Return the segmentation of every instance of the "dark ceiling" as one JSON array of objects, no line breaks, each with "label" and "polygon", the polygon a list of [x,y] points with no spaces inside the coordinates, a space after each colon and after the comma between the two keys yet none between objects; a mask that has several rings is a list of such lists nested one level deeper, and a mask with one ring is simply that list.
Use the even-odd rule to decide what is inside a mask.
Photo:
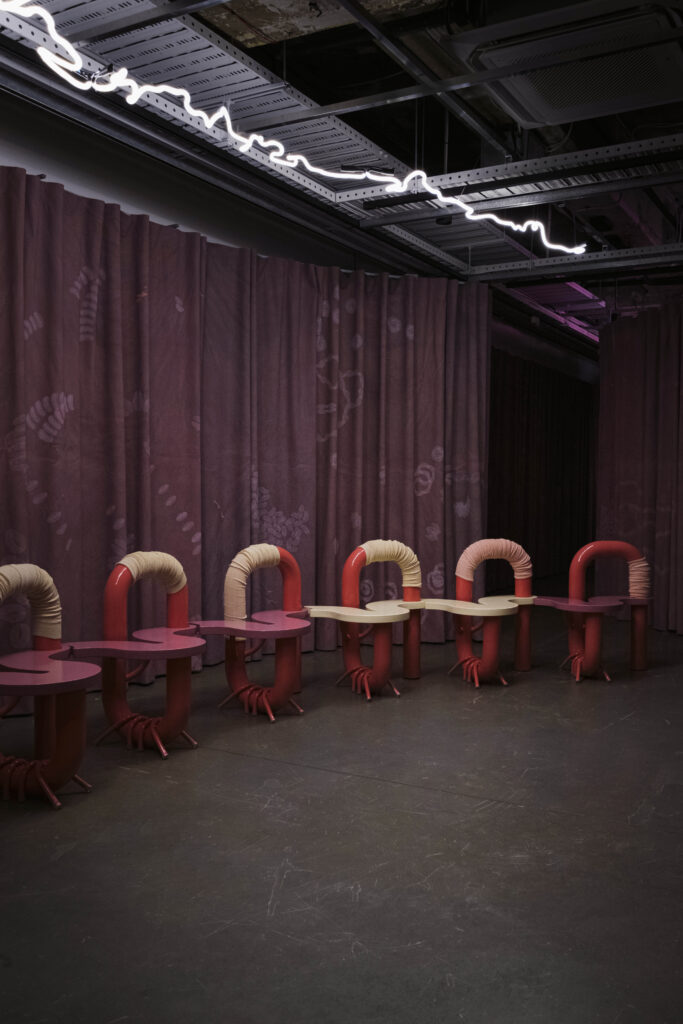
[{"label": "dark ceiling", "polygon": [[[230,3],[93,0],[89,3],[45,0],[61,34],[74,43],[95,71],[124,66],[140,81],[186,87],[198,105],[210,112],[225,102],[240,132],[258,131],[329,171],[374,169],[404,177],[412,168],[421,168],[446,196],[460,197],[477,210],[517,221],[540,219],[552,239],[568,246],[587,243],[586,256],[547,252],[537,235],[520,233],[485,221],[471,222],[418,187],[408,195],[388,196],[381,186],[365,182],[352,187],[291,172],[283,181],[293,206],[306,202],[311,224],[328,233],[338,230],[398,269],[492,282],[498,295],[589,341],[605,322],[662,304],[683,285],[683,1],[632,4],[597,0],[567,6],[550,0],[540,12],[529,0],[416,3],[409,0],[288,0],[234,0]],[[241,172],[282,193],[283,180],[264,159],[242,159],[216,134],[203,136],[175,103],[148,102],[130,110],[119,98],[87,94],[88,103],[119,123],[126,118],[171,150],[191,146],[195,163],[202,163],[231,191]],[[28,53],[38,41],[25,20],[5,14],[0,0],[0,53],[10,68],[0,82],[6,89],[23,76],[34,84],[50,74]],[[60,107],[59,90],[51,102]]]}]

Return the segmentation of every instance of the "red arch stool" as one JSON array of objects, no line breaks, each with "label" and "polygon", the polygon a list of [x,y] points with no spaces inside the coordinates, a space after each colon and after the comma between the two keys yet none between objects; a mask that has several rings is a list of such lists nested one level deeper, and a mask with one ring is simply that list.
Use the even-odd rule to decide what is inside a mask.
[{"label": "red arch stool", "polygon": [[55,793],[72,779],[86,792],[92,787],[77,774],[84,754],[86,738],[86,686],[100,676],[100,667],[91,664],[58,660],[68,657],[70,649],[61,644],[61,604],[54,582],[47,572],[32,564],[0,566],[0,604],[13,594],[26,594],[32,607],[33,650],[0,657],[0,693],[17,700],[24,696],[34,696],[34,758],[28,759],[0,755],[0,785],[4,799],[15,797],[22,801],[25,796],[45,796],[56,810],[62,805]]},{"label": "red arch stool", "polygon": [[[303,710],[294,699],[301,685],[301,653],[300,638],[311,626],[301,603],[301,574],[298,564],[292,555],[283,548],[268,544],[255,544],[241,550],[233,559],[226,574],[224,589],[224,621],[200,621],[196,626],[202,635],[225,635],[225,672],[230,692],[218,707],[223,707],[235,697],[239,700],[245,712],[253,714],[264,713],[273,723],[277,711],[289,705],[302,714]],[[260,567],[277,567],[281,573],[283,587],[282,610],[255,612],[248,621],[246,611],[246,585],[251,572]],[[275,678],[272,686],[268,687],[251,683],[246,670],[246,658],[257,651],[270,638],[275,639]],[[245,638],[255,639],[255,646],[246,649]]]},{"label": "red arch stool", "polygon": [[[480,564],[492,557],[507,560],[513,569],[515,585],[514,595],[479,599],[482,606],[494,607],[499,603],[511,601],[518,605],[516,623],[514,666],[517,671],[528,671],[531,666],[530,639],[530,615],[533,602],[532,589],[532,565],[530,557],[518,543],[502,538],[479,540],[464,550],[456,566],[456,601],[472,602],[474,573]],[[474,680],[476,686],[483,680],[498,678],[506,686],[506,681],[499,671],[500,616],[493,614],[483,619],[483,645],[481,658],[475,655],[472,646],[471,618],[456,614],[456,645],[458,660],[451,670],[462,667],[465,680]]]},{"label": "red arch stool", "polygon": [[[339,620],[341,627],[345,670],[338,683],[350,676],[353,692],[365,695],[368,701],[388,685],[398,697],[399,692],[391,681],[392,623],[404,621],[403,673],[406,678],[420,678],[420,609],[425,605],[421,600],[421,572],[418,558],[411,549],[399,541],[377,539],[360,545],[350,554],[345,563],[342,578],[342,606],[312,606],[307,609],[311,617],[324,617]],[[394,561],[401,567],[404,601],[375,601],[365,609],[360,609],[360,572],[365,565],[382,561]],[[363,623],[373,630],[373,664],[371,668],[362,663],[360,651],[361,627]]]},{"label": "red arch stool", "polygon": [[[536,604],[554,607],[568,614],[569,653],[562,665],[569,661],[571,670],[577,682],[584,676],[589,677],[603,676],[609,681],[610,677],[602,665],[602,626],[604,613],[627,604],[631,606],[631,627],[630,664],[632,671],[643,670],[647,667],[647,610],[650,594],[650,575],[649,564],[637,547],[625,541],[592,541],[580,549],[573,557],[569,571],[568,598],[538,598]],[[609,596],[586,599],[586,569],[598,557],[622,558],[627,562],[629,575],[629,597]]]},{"label": "red arch stool", "polygon": [[[104,643],[73,644],[73,649],[108,655],[116,653],[123,657],[105,656],[103,662],[103,705],[110,725],[95,743],[100,742],[115,730],[126,739],[128,747],[157,749],[163,759],[168,756],[165,744],[180,736],[193,748],[198,745],[186,730],[191,704],[191,655],[202,651],[206,642],[195,636],[182,636],[178,631],[195,632],[188,624],[188,590],[186,576],[179,561],[167,553],[139,551],[128,555],[119,561],[109,576],[104,592]],[[148,659],[166,658],[166,707],[163,717],[151,717],[133,712],[127,701],[127,688],[130,677],[126,676],[124,658]],[[167,594],[167,628],[139,631],[135,635],[138,641],[128,642],[127,607],[128,592],[135,581],[154,576],[164,587]]]}]

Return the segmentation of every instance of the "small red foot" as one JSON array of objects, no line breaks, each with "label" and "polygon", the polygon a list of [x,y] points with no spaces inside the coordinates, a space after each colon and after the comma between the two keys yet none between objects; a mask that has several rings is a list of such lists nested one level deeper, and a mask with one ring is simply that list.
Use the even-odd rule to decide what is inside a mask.
[{"label": "small red foot", "polygon": [[[163,744],[156,728],[154,724],[150,722],[150,730],[152,738],[156,747],[159,752],[162,759],[168,759],[168,752]],[[142,743],[143,733],[141,732],[139,743],[139,749],[142,749]]]},{"label": "small red foot", "polygon": [[244,686],[236,691],[232,691],[218,704],[218,709],[221,709],[225,706],[232,700],[249,689],[249,686]]},{"label": "small red foot", "polygon": [[261,701],[271,723],[275,723],[275,717],[272,710],[269,702],[264,692],[261,696]]},{"label": "small red foot", "polygon": [[131,722],[138,716],[132,714],[108,727],[94,740],[94,745],[99,745],[111,734]]},{"label": "small red foot", "polygon": [[91,792],[93,787],[81,777],[76,774],[73,777],[73,781],[75,782],[87,793]]}]

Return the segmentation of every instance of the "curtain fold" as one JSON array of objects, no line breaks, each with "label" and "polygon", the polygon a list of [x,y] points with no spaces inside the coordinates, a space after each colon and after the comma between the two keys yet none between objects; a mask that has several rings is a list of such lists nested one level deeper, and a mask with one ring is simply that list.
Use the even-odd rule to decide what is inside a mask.
[{"label": "curtain fold", "polygon": [[[490,537],[506,536],[522,545],[532,559],[535,580],[561,575],[566,579],[571,558],[578,549],[594,538],[594,459],[597,394],[594,385],[553,369],[510,354],[494,347],[491,354],[491,378],[488,519]],[[487,564],[487,580],[489,591],[511,591],[513,577],[508,565],[497,560]]]},{"label": "curtain fold", "polygon": [[[683,401],[680,394],[683,383],[683,302],[679,300],[633,319],[622,318],[601,332],[600,382],[601,386],[598,455],[598,534],[603,539],[624,539],[639,547],[652,565],[653,598],[651,621],[656,627],[683,633]],[[611,560],[603,560],[596,566],[601,591],[623,592],[626,585],[626,568]]]},{"label": "curtain fold", "polygon": [[[73,640],[100,636],[103,583],[117,559],[134,548],[166,550],[180,559],[189,578],[192,616],[222,617],[224,575],[234,554],[249,543],[268,542],[290,549],[302,568],[304,603],[339,603],[342,563],[359,542],[377,537],[395,538],[413,547],[422,563],[425,595],[452,594],[454,565],[462,548],[484,534],[485,514],[490,312],[488,289],[444,280],[368,275],[300,264],[209,243],[200,236],[153,224],[146,217],[124,215],[116,206],[76,196],[12,168],[0,170],[0,345],[3,363],[0,441],[5,484],[0,493],[0,562],[36,561],[53,575],[63,600],[65,636]],[[0,608],[0,650],[23,648],[31,642],[27,608],[21,601]],[[158,588],[144,581],[135,589],[129,612],[130,628],[164,621],[164,599]],[[400,594],[397,567],[378,565],[364,573],[363,601]],[[281,588],[278,570],[261,570],[249,585],[250,608],[280,606]],[[425,621],[424,639],[442,640],[448,628],[444,616],[434,614]],[[337,644],[336,625],[319,623],[317,641],[324,648]]]}]

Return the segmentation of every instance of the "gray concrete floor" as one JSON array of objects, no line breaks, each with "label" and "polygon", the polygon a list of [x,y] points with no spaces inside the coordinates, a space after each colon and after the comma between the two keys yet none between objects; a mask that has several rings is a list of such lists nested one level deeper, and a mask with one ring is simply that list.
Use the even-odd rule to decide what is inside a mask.
[{"label": "gray concrete floor", "polygon": [[[511,685],[474,688],[445,674],[455,655],[452,646],[423,646],[423,679],[398,683],[402,696],[366,701],[332,684],[340,670],[340,655],[304,655],[304,716],[284,715],[273,725],[231,709],[215,710],[225,688],[220,666],[196,676],[191,731],[201,744],[195,752],[178,745],[164,763],[153,752],[128,752],[116,739],[89,749],[81,772],[95,787],[90,795],[66,792],[59,813],[39,802],[0,804],[0,1021],[4,1024],[294,1024],[679,1024],[683,1019],[681,939],[683,746],[683,639],[651,633],[652,667],[641,675],[628,672],[626,624],[609,622],[604,650],[615,681],[575,683],[557,668],[567,644],[559,613],[536,609],[533,671],[509,676]],[[17,719],[0,723],[0,746],[7,754],[30,748],[31,721]],[[159,712],[164,682],[131,690],[131,704]],[[90,738],[103,727],[100,697],[89,697]],[[269,657],[251,668],[255,679],[269,679],[273,663]],[[512,646],[505,638],[503,663]]]}]

